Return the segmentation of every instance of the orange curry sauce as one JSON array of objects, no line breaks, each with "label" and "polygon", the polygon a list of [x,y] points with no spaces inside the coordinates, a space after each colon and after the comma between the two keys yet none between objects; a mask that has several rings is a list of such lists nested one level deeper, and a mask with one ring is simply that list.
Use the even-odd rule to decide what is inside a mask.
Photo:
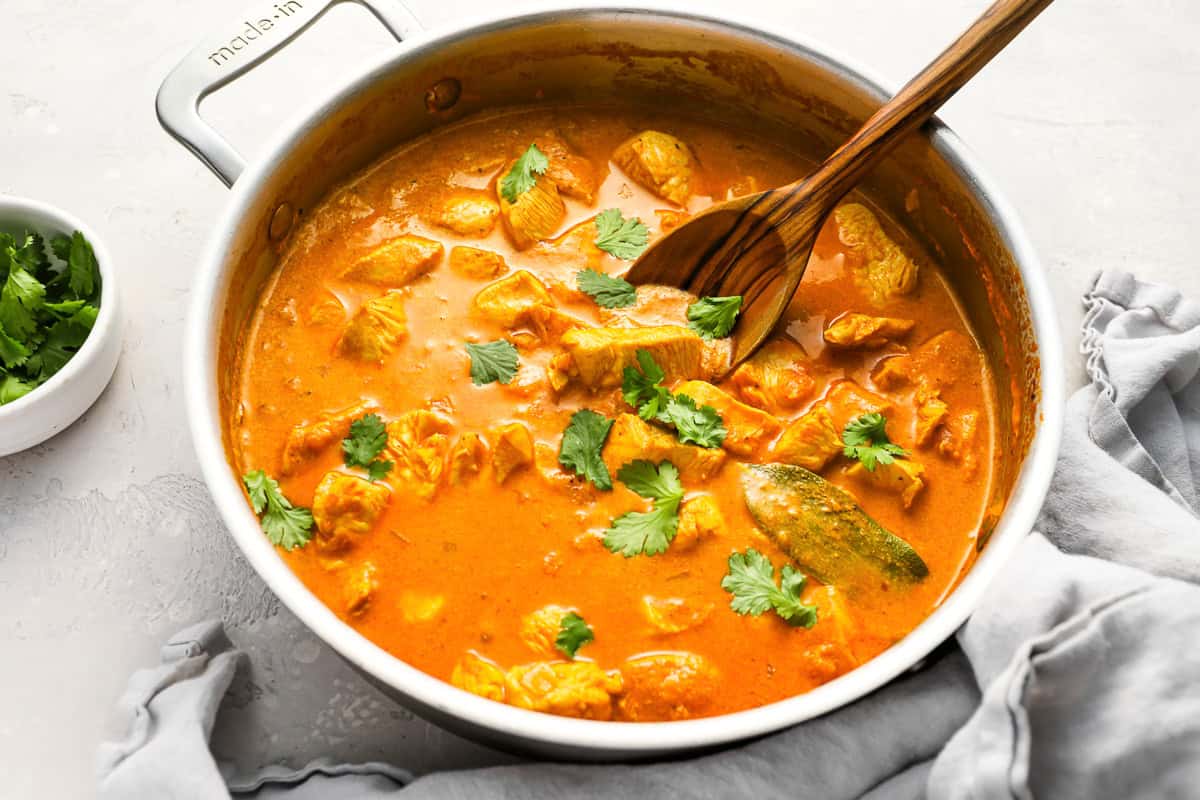
[{"label": "orange curry sauce", "polygon": [[[755,547],[781,569],[788,556],[757,529],[741,497],[738,460],[774,461],[769,446],[750,458],[730,455],[712,480],[683,480],[689,497],[710,495],[724,520],[718,530],[659,555],[625,558],[606,549],[601,536],[617,515],[650,507],[613,476],[614,490],[602,492],[557,465],[558,446],[573,411],[586,406],[611,418],[628,411],[618,388],[592,390],[575,380],[556,394],[547,381],[547,365],[562,349],[557,338],[506,327],[471,312],[472,298],[495,278],[468,277],[448,263],[451,247],[466,245],[503,255],[508,271],[529,270],[549,288],[557,309],[589,324],[683,325],[686,303],[643,287],[639,304],[627,314],[607,313],[575,288],[575,274],[585,267],[620,276],[629,264],[593,247],[591,217],[613,206],[647,224],[653,239],[681,215],[728,196],[785,182],[806,171],[806,162],[762,137],[682,115],[618,109],[526,109],[469,118],[406,145],[339,189],[305,219],[268,284],[243,340],[231,432],[239,471],[266,470],[295,505],[312,506],[318,485],[330,470],[365,475],[344,466],[341,445],[349,420],[334,420],[329,435],[286,475],[281,453],[293,429],[366,402],[387,422],[419,408],[448,419],[447,442],[474,431],[493,447],[496,426],[514,422],[526,426],[536,444],[535,459],[498,483],[490,461],[455,485],[443,472],[427,498],[394,473],[386,480],[387,504],[366,529],[329,546],[322,532],[283,557],[311,590],[358,631],[399,658],[435,676],[454,682],[489,697],[539,710],[601,719],[660,720],[720,714],[781,700],[818,686],[881,652],[926,618],[969,566],[992,479],[993,420],[991,376],[960,306],[934,262],[888,221],[883,227],[920,269],[912,291],[880,299],[854,276],[866,255],[846,243],[835,217],[827,224],[778,338],[790,340],[795,359],[782,383],[790,405],[768,408],[783,427],[824,403],[832,386],[847,379],[884,400],[889,435],[924,466],[923,485],[907,509],[897,492],[846,473],[853,463],[837,453],[818,472],[851,493],[874,519],[912,545],[929,566],[929,576],[909,591],[881,585],[878,591],[846,597],[810,578],[805,598],[825,597],[814,628],[791,627],[772,612],[757,617],[735,614],[721,585],[730,553]],[[496,198],[496,181],[531,142],[549,132],[589,163],[599,185],[592,203],[565,196],[567,215],[548,240],[519,251],[502,218],[487,232],[455,233],[438,222],[453,197]],[[438,241],[446,250],[430,271],[400,288],[408,333],[378,363],[350,356],[338,343],[355,312],[390,288],[345,277],[348,268],[375,248],[406,232]],[[666,131],[689,145],[696,161],[686,208],[664,200],[610,160],[621,143],[643,130]],[[576,657],[594,675],[516,666],[567,661],[552,648],[554,629],[537,636],[531,614],[549,604],[577,610],[596,634]],[[878,345],[833,348],[822,339],[824,329],[846,311],[911,320],[913,328]],[[521,369],[513,383],[473,386],[465,344],[505,338],[518,343]],[[921,352],[921,345],[949,330],[958,348],[926,348],[921,377],[879,385],[871,371],[889,355]],[[947,410],[924,443],[917,441],[918,386],[934,386]],[[743,403],[763,405],[762,397],[731,379],[719,385]],[[656,622],[647,604],[667,613],[673,623]]]}]

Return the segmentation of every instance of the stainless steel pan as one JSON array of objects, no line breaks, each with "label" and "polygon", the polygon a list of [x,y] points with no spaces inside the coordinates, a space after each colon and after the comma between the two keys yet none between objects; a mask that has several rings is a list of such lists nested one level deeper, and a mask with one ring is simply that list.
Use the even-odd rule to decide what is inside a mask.
[{"label": "stainless steel pan", "polygon": [[340,654],[404,704],[452,730],[503,747],[555,757],[602,760],[648,757],[716,746],[784,728],[850,703],[916,665],[962,624],[999,568],[1033,524],[1052,474],[1062,423],[1064,376],[1056,317],[1040,267],[1014,211],[958,139],[941,124],[932,124],[872,175],[863,189],[941,259],[997,371],[1001,441],[995,495],[999,512],[980,535],[978,562],[933,615],[907,637],[869,663],[811,692],[760,708],[713,718],[664,723],[609,723],[560,718],[512,708],[463,692],[398,660],[356,633],[303,586],[264,537],[227,458],[226,405],[242,328],[299,212],[312,206],[334,186],[404,141],[478,110],[517,104],[577,102],[684,103],[693,109],[785,135],[797,150],[818,159],[853,131],[889,94],[859,68],[816,45],[742,21],[698,15],[681,6],[566,7],[477,21],[434,32],[421,31],[411,14],[391,0],[359,0],[399,39],[396,47],[276,133],[261,159],[249,165],[197,114],[200,99],[270,55],[339,0],[284,0],[258,6],[208,38],[168,76],[157,97],[162,124],[232,188],[229,206],[214,227],[198,271],[185,351],[186,393],[192,434],[205,477],[230,532],[258,573],[289,608]]}]

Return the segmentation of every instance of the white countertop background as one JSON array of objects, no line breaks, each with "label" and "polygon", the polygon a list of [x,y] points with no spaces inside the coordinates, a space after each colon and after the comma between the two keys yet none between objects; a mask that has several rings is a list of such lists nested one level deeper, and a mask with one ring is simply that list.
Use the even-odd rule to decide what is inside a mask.
[{"label": "white countertop background", "polygon": [[[427,725],[368,686],[275,600],[228,540],[200,478],[184,420],[179,347],[196,260],[228,193],[204,167],[158,128],[152,101],[161,79],[204,32],[239,18],[246,0],[4,0],[0,58],[0,192],[30,196],[63,206],[88,221],[106,241],[120,273],[126,316],[123,356],[110,387],[82,421],[46,444],[0,461],[0,784],[3,797],[74,798],[91,796],[96,746],[114,733],[113,708],[132,670],[154,663],[164,638],[190,622],[219,615],[254,662],[217,724],[215,751],[248,767],[272,759],[300,765],[313,757],[389,761],[417,770],[505,759]],[[1076,352],[1081,293],[1095,269],[1126,269],[1200,296],[1196,256],[1200,215],[1200,4],[1186,0],[1059,0],[945,109],[942,116],[977,153],[1022,216],[1049,276],[1067,341],[1071,388],[1082,383],[1082,363]],[[987,6],[987,0],[739,0],[739,13],[832,46],[899,86]],[[351,5],[336,10],[275,59],[205,103],[205,115],[252,159],[262,138],[354,73],[358,64],[394,45],[366,11]],[[500,7],[477,0],[410,0],[414,12],[430,29]],[[262,716],[238,711],[252,695],[265,698]],[[728,2],[692,0],[692,7],[717,12]]]}]

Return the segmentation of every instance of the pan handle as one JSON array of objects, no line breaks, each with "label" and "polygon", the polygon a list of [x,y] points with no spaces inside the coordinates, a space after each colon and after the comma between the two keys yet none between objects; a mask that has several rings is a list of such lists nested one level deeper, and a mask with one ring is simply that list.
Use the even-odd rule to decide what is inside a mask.
[{"label": "pan handle", "polygon": [[356,2],[367,8],[399,41],[422,29],[415,17],[397,0],[261,0],[235,22],[209,35],[184,58],[165,78],[156,96],[156,114],[163,128],[207,165],[226,186],[232,186],[245,167],[245,161],[233,146],[199,116],[199,104],[205,97],[268,58],[316,21],[329,9],[342,2]]}]

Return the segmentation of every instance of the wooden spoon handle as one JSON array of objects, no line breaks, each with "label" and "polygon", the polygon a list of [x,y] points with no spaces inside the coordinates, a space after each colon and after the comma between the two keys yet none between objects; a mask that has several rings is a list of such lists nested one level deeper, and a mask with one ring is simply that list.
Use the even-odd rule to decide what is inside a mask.
[{"label": "wooden spoon handle", "polygon": [[[841,147],[831,155],[807,178],[794,186],[793,195],[796,205],[807,205],[823,217],[876,165],[886,156],[905,135],[926,122],[959,89],[998,53],[1053,0],[997,0],[973,25],[880,109]],[[778,209],[777,219],[788,212],[784,203]]]}]

